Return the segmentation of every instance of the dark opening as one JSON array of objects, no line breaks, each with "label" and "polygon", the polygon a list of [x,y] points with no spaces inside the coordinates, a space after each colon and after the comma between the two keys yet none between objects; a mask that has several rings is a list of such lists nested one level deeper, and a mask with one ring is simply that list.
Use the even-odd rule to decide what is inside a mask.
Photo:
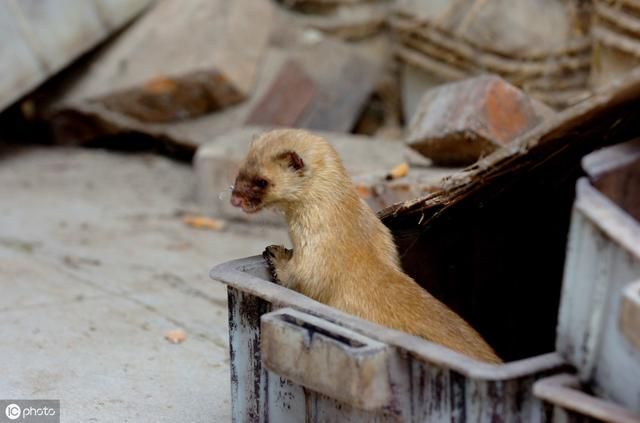
[{"label": "dark opening", "polygon": [[281,320],[303,328],[308,331],[310,340],[312,340],[315,333],[320,334],[328,338],[333,339],[341,343],[349,346],[353,348],[360,348],[365,346],[365,344],[347,337],[328,331],[325,329],[299,319],[293,316],[286,314],[280,315]]},{"label": "dark opening", "polygon": [[640,101],[625,99],[612,106],[602,106],[572,119],[543,136],[542,142],[525,154],[496,165],[497,171],[487,173],[488,179],[450,203],[411,208],[397,215],[386,211],[381,212],[382,219],[394,234],[406,272],[434,295],[461,315],[479,331],[506,362],[555,351],[555,336],[567,238],[576,182],[584,173],[581,168],[581,158],[598,148],[635,138],[640,132],[640,126],[635,121],[640,111]]}]

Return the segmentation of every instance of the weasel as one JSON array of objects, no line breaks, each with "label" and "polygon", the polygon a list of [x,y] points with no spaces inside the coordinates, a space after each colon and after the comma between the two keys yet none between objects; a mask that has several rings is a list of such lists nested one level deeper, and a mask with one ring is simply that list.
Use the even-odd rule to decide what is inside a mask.
[{"label": "weasel", "polygon": [[479,334],[462,318],[426,291],[401,270],[399,257],[391,233],[359,196],[337,153],[331,145],[321,137],[303,130],[283,129],[265,133],[254,140],[239,170],[230,200],[233,206],[242,208],[245,213],[254,213],[264,208],[273,208],[284,212],[293,249],[271,245],[262,253],[276,281],[320,302],[368,320],[424,338],[485,362],[500,363],[498,356]]}]

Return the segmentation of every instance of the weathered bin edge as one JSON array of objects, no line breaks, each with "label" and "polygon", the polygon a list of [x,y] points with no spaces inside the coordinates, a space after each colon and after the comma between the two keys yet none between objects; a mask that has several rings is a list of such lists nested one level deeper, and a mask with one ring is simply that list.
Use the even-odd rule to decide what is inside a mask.
[{"label": "weathered bin edge", "polygon": [[635,220],[612,201],[592,186],[586,178],[583,178],[578,181],[576,188],[577,192],[576,201],[574,207],[587,218],[598,226],[601,231],[640,260],[640,246],[637,242],[640,237],[640,226]]},{"label": "weathered bin edge", "polygon": [[437,366],[446,367],[470,378],[489,381],[500,381],[526,377],[536,373],[567,369],[567,365],[560,355],[554,352],[499,365],[495,365],[481,362],[429,341],[358,318],[313,300],[301,294],[255,276],[251,272],[269,274],[261,256],[254,256],[222,263],[210,270],[210,277],[218,281],[282,307],[291,307],[315,315],[379,341],[403,350]]},{"label": "weathered bin edge", "polygon": [[577,369],[577,377],[600,397],[609,399],[636,412],[640,412],[638,397],[640,391],[637,383],[640,372],[637,352],[623,332],[620,323],[624,289],[640,277],[640,224],[613,201],[591,184],[586,177],[578,180],[576,187],[577,195],[574,203],[559,315],[555,350]]},{"label": "weathered bin edge", "polygon": [[579,390],[580,382],[576,376],[567,374],[559,374],[541,379],[534,383],[533,390],[535,396],[552,405],[579,415],[613,423],[636,423],[640,422],[640,416],[617,404],[588,394]]}]

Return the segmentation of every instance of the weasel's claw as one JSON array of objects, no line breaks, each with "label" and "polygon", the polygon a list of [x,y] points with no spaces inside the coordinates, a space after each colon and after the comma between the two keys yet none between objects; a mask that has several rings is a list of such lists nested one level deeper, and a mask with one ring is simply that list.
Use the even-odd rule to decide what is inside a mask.
[{"label": "weasel's claw", "polygon": [[276,269],[279,265],[280,269],[292,258],[293,250],[287,249],[283,246],[279,245],[269,245],[264,251],[262,255],[268,266],[270,270],[271,274],[273,278],[275,283],[283,282],[278,277]]},{"label": "weasel's claw", "polygon": [[262,255],[264,259],[267,264],[273,280],[274,282],[278,282],[279,280],[275,267],[274,261],[276,257],[274,250],[276,246],[272,245],[267,247],[263,252]]}]

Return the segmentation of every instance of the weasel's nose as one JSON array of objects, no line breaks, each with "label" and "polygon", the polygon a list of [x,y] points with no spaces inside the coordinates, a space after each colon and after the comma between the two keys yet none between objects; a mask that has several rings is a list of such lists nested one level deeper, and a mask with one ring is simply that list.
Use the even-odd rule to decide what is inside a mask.
[{"label": "weasel's nose", "polygon": [[237,193],[232,193],[231,199],[230,200],[231,204],[235,207],[241,207],[242,203],[242,197],[236,194]]}]

